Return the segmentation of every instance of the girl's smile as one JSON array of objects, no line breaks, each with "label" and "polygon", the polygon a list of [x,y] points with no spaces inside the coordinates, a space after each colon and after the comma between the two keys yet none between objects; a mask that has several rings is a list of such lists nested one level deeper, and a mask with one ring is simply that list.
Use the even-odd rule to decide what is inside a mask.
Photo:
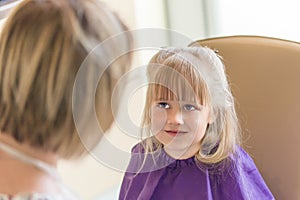
[{"label": "girl's smile", "polygon": [[187,131],[175,130],[165,130],[166,133],[170,135],[175,137],[176,136],[182,134],[189,133]]}]

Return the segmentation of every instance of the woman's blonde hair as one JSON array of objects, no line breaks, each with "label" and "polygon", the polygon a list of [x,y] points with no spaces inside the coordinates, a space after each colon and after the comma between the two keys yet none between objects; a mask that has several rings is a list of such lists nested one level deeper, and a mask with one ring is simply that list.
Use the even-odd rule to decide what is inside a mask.
[{"label": "woman's blonde hair", "polygon": [[[44,150],[54,152],[65,158],[75,157],[85,152],[74,124],[72,110],[72,94],[77,72],[91,51],[98,45],[112,36],[127,31],[127,27],[123,24],[119,17],[103,4],[97,0],[23,0],[10,14],[1,32],[0,43],[0,126],[2,134],[7,134],[13,137],[20,143],[26,143]],[[107,130],[113,121],[113,115],[110,104],[113,90],[118,79],[129,69],[130,55],[128,54],[113,62],[105,71],[99,81],[96,94],[96,109],[100,124],[103,130]],[[114,43],[102,50],[103,54],[89,57],[88,72],[85,77],[81,93],[76,95],[88,95],[93,80],[100,78],[94,76],[99,68],[105,68],[101,62],[109,53],[121,48],[130,49],[132,44],[131,38],[128,33],[120,43]]]},{"label": "woman's blonde hair", "polygon": [[239,143],[240,130],[238,120],[235,109],[234,100],[226,76],[224,66],[220,57],[212,50],[206,47],[196,46],[198,47],[174,48],[166,48],[161,50],[152,57],[148,66],[148,75],[149,83],[144,112],[144,116],[142,121],[143,133],[149,138],[143,142],[146,152],[153,152],[158,148],[162,148],[162,144],[151,134],[150,126],[151,122],[151,107],[153,101],[162,100],[180,100],[197,101],[201,104],[209,107],[214,120],[208,126],[204,137],[201,142],[201,147],[196,157],[200,161],[208,164],[217,163],[227,158],[230,154],[235,152],[236,147]]}]

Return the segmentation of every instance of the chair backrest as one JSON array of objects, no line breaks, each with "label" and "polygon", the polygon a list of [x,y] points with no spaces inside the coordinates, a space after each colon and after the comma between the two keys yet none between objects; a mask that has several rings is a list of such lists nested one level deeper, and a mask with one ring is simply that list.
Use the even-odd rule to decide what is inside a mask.
[{"label": "chair backrest", "polygon": [[198,44],[216,49],[223,58],[231,87],[236,100],[236,106],[243,131],[244,147],[253,158],[258,168],[276,199],[281,200],[300,200],[300,43],[280,39],[256,36],[231,36],[199,40],[190,45]]}]

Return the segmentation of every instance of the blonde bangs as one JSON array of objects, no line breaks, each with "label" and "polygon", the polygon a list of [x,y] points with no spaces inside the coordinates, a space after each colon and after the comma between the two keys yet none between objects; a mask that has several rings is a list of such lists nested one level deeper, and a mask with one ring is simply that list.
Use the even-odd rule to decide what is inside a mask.
[{"label": "blonde bangs", "polygon": [[206,105],[209,101],[208,87],[200,73],[191,63],[185,62],[180,58],[175,57],[174,55],[173,59],[169,59],[165,62],[163,66],[159,66],[157,70],[153,70],[153,80],[149,83],[148,96],[152,102],[155,101],[165,100],[174,101],[174,100],[179,101],[196,102],[202,105]]}]

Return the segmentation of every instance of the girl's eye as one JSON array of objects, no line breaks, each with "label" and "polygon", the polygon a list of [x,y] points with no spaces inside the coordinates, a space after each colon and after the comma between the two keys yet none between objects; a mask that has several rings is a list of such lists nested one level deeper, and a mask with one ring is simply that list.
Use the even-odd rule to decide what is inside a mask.
[{"label": "girl's eye", "polygon": [[160,108],[162,108],[166,109],[170,108],[170,105],[168,103],[164,102],[160,102],[156,104],[158,105],[157,106]]},{"label": "girl's eye", "polygon": [[193,105],[189,104],[187,104],[183,106],[184,110],[188,111],[192,111],[197,109],[197,107]]}]

